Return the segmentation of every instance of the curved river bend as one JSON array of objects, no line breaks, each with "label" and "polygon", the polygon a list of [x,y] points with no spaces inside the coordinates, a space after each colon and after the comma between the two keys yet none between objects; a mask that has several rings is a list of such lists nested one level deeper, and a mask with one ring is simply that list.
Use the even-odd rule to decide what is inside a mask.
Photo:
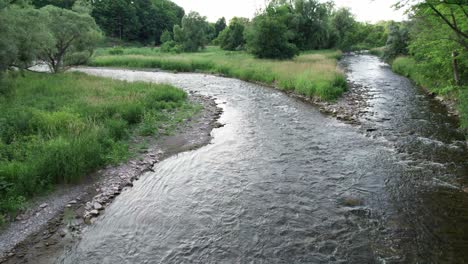
[{"label": "curved river bend", "polygon": [[211,144],[200,149],[174,156],[156,165],[154,173],[149,173],[136,182],[134,188],[118,197],[97,222],[86,230],[79,244],[60,258],[59,263],[433,263],[462,263],[468,256],[468,195],[461,191],[467,171],[467,151],[460,135],[441,107],[425,96],[406,79],[394,74],[375,57],[367,56],[344,57],[349,80],[364,87],[373,95],[366,113],[362,118],[364,123],[377,129],[370,137],[357,128],[323,115],[315,107],[289,97],[279,91],[237,80],[200,74],[178,74],[124,70],[84,68],[79,70],[90,74],[131,81],[166,82],[185,89],[216,97],[225,110],[220,121],[227,126],[212,131],[214,138]]}]

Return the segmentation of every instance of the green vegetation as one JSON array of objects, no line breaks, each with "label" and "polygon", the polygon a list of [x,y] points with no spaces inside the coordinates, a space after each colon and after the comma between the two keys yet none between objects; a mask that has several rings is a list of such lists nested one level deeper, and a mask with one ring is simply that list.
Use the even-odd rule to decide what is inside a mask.
[{"label": "green vegetation", "polygon": [[128,144],[132,135],[157,136],[163,133],[170,133],[176,124],[186,119],[200,109],[187,101],[187,94],[182,90],[166,85],[158,85],[147,83],[130,83],[89,76],[81,73],[47,74],[27,73],[23,76],[12,71],[6,77],[0,95],[0,215],[10,214],[22,207],[27,199],[51,189],[56,184],[78,182],[89,173],[107,164],[115,164],[125,160],[131,155]]},{"label": "green vegetation", "polygon": [[336,59],[340,56],[340,52],[331,50],[316,51],[306,52],[291,60],[281,60],[258,59],[244,51],[223,51],[216,47],[209,47],[205,52],[176,54],[161,53],[156,49],[124,49],[124,55],[117,56],[107,55],[111,49],[98,49],[99,56],[95,56],[90,62],[90,66],[139,68],[157,68],[165,70],[181,72],[193,72],[197,71],[220,74],[248,81],[253,81],[275,86],[281,89],[294,92],[309,97],[315,96],[325,100],[333,100],[342,94],[346,87],[346,83],[343,73],[336,68]]},{"label": "green vegetation", "polygon": [[458,86],[454,85],[449,81],[443,81],[435,74],[428,74],[425,67],[417,62],[414,58],[401,56],[403,57],[397,57],[392,63],[392,68],[395,72],[405,76],[413,80],[416,84],[426,88],[431,92],[455,100],[458,104],[458,108],[461,120],[461,126],[466,129],[468,129],[468,86]]},{"label": "green vegetation", "polygon": [[249,23],[248,19],[234,17],[230,22],[229,26],[222,31],[220,33],[218,37],[215,41],[222,49],[227,50],[233,51],[237,50],[241,50],[245,47],[246,41],[244,35],[245,28]]},{"label": "green vegetation", "polygon": [[427,0],[423,1],[400,1],[399,6],[408,8],[411,15],[411,21],[403,23],[392,23],[389,29],[389,37],[382,56],[391,64],[394,71],[410,78],[433,93],[455,100],[458,104],[462,127],[468,129],[468,28],[467,11],[466,1],[448,1]]},{"label": "green vegetation", "polygon": [[86,13],[80,13],[52,6],[47,6],[40,9],[34,9],[27,5],[14,5],[0,4],[0,74],[8,68],[14,66],[21,69],[25,69],[33,65],[38,59],[47,62],[52,70],[56,72],[63,70],[68,65],[84,63],[93,53],[95,47],[101,36],[99,29],[92,18]]}]

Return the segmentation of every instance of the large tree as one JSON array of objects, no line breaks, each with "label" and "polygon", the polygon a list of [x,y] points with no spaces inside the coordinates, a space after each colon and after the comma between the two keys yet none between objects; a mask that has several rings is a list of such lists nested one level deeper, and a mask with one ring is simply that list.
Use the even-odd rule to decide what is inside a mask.
[{"label": "large tree", "polygon": [[227,50],[238,50],[243,48],[246,42],[244,35],[244,31],[249,22],[247,18],[242,18],[234,17],[230,22],[229,26],[224,29],[219,35],[217,41],[222,49]]},{"label": "large tree", "polygon": [[177,26],[179,25],[174,26],[174,39],[178,44],[182,46],[183,50],[189,52],[195,52],[199,50],[204,48],[208,41],[207,37],[207,33],[209,25],[205,17],[196,12],[191,12],[182,18],[182,26]]},{"label": "large tree", "polygon": [[0,12],[0,73],[12,65],[21,68],[28,68],[39,56],[45,48],[52,46],[54,42],[46,23],[47,18],[43,13],[38,10],[30,8],[26,6],[14,5],[7,6],[5,2]]},{"label": "large tree", "polygon": [[98,41],[101,36],[100,31],[93,18],[85,13],[78,13],[73,11],[60,8],[53,6],[46,6],[40,10],[46,14],[47,26],[54,41],[54,45],[44,48],[41,58],[48,63],[53,72],[60,72],[71,60],[82,59],[75,56],[84,56],[84,60],[91,56]]},{"label": "large tree", "polygon": [[292,41],[295,37],[294,32],[287,26],[291,24],[292,15],[288,6],[284,4],[272,4],[267,7],[265,11],[254,18],[251,25],[246,32],[246,37],[248,50],[257,57],[262,58],[267,58],[288,59],[293,57],[298,54],[298,48]]}]

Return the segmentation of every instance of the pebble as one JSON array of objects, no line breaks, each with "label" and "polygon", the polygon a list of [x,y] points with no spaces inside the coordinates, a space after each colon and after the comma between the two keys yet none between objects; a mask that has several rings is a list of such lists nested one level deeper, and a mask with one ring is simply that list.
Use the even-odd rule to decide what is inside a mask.
[{"label": "pebble", "polygon": [[77,201],[75,200],[73,200],[68,203],[69,204],[77,204]]},{"label": "pebble", "polygon": [[40,209],[41,207],[42,209],[48,207],[48,204],[46,203],[44,203],[40,205]]}]

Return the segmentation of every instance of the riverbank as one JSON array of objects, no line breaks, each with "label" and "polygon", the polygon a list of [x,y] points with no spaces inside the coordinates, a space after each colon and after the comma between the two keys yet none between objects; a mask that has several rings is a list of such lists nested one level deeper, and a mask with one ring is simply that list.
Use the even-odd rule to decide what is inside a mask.
[{"label": "riverbank", "polygon": [[[0,235],[0,250],[1,256],[0,263],[48,263],[74,243],[79,240],[81,231],[88,224],[93,223],[100,214],[105,213],[105,208],[119,195],[133,186],[132,182],[144,176],[146,172],[150,172],[155,164],[172,155],[201,147],[209,143],[211,139],[210,133],[212,129],[221,126],[217,121],[223,110],[218,107],[213,98],[192,94],[189,97],[190,102],[202,106],[202,110],[177,127],[172,135],[166,135],[159,138],[151,137],[137,137],[132,139],[131,146],[137,150],[138,154],[127,162],[117,166],[110,166],[90,175],[93,180],[79,185],[58,190],[45,198],[39,200],[27,211],[21,215],[21,220],[16,221]],[[140,149],[143,144],[145,149]]]},{"label": "riverbank", "polygon": [[414,59],[410,57],[398,57],[391,63],[392,69],[395,72],[409,78],[419,86],[426,90],[428,94],[429,94],[446,105],[452,114],[459,116],[461,127],[468,133],[468,86],[458,86],[450,85],[449,81],[434,80],[430,78],[424,72]]},{"label": "riverbank", "polygon": [[157,136],[171,132],[176,125],[199,111],[200,107],[189,102],[186,94],[183,90],[167,85],[143,83],[131,83],[90,76],[82,73],[45,74],[39,73],[23,73],[11,72],[4,79],[0,99],[0,222],[8,222],[14,219],[18,210],[23,209],[30,198],[45,194],[60,184],[72,184],[86,181],[86,175],[106,165],[118,164],[128,159],[134,154],[129,147],[130,139],[136,136]]},{"label": "riverbank", "polygon": [[337,61],[341,56],[341,52],[334,50],[308,51],[291,60],[276,60],[258,59],[243,51],[224,51],[217,47],[209,47],[203,52],[175,54],[161,52],[159,48],[122,48],[114,49],[110,48],[98,50],[90,62],[89,66],[132,68],[136,69],[147,68],[158,69],[179,72],[201,72],[237,78],[246,81],[255,82],[275,87],[281,90],[294,93],[309,98],[318,98],[325,101],[335,100],[340,97],[346,89],[346,82],[344,74],[337,66]]}]

